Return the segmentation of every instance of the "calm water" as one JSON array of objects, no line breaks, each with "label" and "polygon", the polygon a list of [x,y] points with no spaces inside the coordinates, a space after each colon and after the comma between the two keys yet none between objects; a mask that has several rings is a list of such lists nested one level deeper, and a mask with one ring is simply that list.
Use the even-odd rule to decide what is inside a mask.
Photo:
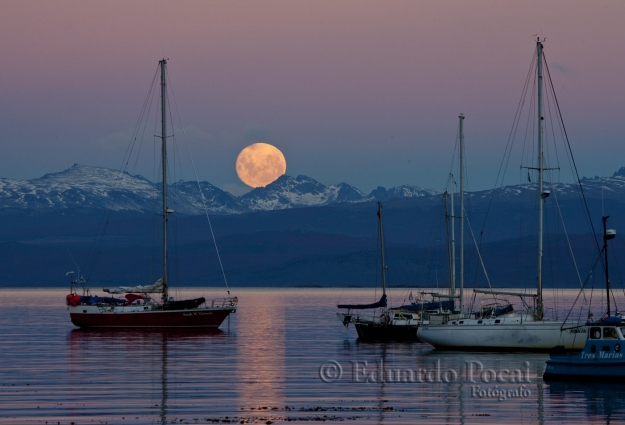
[{"label": "calm water", "polygon": [[[69,424],[250,423],[307,423],[312,421],[393,424],[413,423],[448,424],[510,422],[528,424],[549,422],[574,423],[615,423],[625,421],[625,385],[562,384],[549,386],[541,380],[547,354],[437,352],[426,345],[415,343],[358,343],[354,328],[346,330],[335,316],[337,301],[371,301],[371,290],[310,289],[260,290],[236,290],[240,300],[238,312],[216,332],[105,331],[83,331],[73,328],[63,301],[67,290],[3,290],[0,298],[2,339],[0,347],[0,424],[51,423]],[[223,292],[191,291],[185,295],[224,296]],[[575,291],[565,294],[562,306],[575,296]]]}]

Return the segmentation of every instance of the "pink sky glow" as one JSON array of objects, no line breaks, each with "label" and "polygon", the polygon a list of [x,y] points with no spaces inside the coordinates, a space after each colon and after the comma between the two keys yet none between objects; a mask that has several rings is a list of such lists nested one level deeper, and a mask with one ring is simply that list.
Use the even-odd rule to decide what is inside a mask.
[{"label": "pink sky glow", "polygon": [[538,34],[546,38],[545,50],[567,129],[582,176],[609,175],[625,164],[622,121],[625,90],[622,80],[625,73],[625,1],[547,1],[215,1],[39,1],[7,0],[0,3],[0,49],[3,53],[0,111],[0,178],[31,179],[78,164],[118,168],[159,58],[169,58],[169,71],[200,178],[238,195],[246,190],[236,176],[235,159],[243,147],[256,142],[272,143],[286,155],[288,175],[305,174],[327,184],[347,182],[368,193],[378,185],[388,187],[409,184],[441,190],[446,182],[454,148],[458,113],[464,113],[470,191],[493,187]]}]

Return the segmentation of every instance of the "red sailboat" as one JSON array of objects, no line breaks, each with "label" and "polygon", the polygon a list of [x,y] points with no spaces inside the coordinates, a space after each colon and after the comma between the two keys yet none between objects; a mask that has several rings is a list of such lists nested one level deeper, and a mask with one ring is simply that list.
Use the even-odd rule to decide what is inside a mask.
[{"label": "red sailboat", "polygon": [[231,313],[236,312],[238,297],[229,297],[219,298],[208,301],[203,297],[185,300],[175,300],[169,297],[168,284],[167,224],[169,215],[174,212],[167,205],[167,156],[166,141],[167,137],[166,84],[166,70],[167,60],[160,60],[161,116],[162,125],[161,138],[163,254],[163,277],[152,285],[136,286],[122,286],[103,290],[108,296],[93,296],[80,277],[75,283],[81,283],[83,287],[83,295],[78,294],[72,289],[72,293],[67,295],[66,300],[72,323],[80,328],[218,328]]}]

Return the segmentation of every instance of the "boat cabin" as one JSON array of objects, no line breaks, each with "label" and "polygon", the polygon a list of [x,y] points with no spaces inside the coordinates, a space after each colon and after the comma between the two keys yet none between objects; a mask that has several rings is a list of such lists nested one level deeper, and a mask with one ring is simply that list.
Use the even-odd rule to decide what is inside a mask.
[{"label": "boat cabin", "polygon": [[600,339],[609,340],[616,339],[621,340],[625,339],[622,332],[621,328],[616,326],[590,326],[588,332],[588,340],[594,340]]}]

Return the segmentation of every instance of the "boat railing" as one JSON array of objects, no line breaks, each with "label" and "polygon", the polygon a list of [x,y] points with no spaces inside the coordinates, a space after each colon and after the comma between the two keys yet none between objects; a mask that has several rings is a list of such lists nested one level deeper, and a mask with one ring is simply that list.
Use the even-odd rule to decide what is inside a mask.
[{"label": "boat railing", "polygon": [[238,298],[236,297],[225,297],[221,298],[216,298],[212,299],[211,303],[211,307],[219,307],[223,308],[230,307],[236,307],[238,302]]},{"label": "boat railing", "polygon": [[392,316],[388,313],[379,314],[375,313],[368,313],[370,314],[362,313],[358,313],[354,314],[347,314],[342,317],[349,316],[351,323],[356,323],[379,324],[387,324],[391,322]]}]

